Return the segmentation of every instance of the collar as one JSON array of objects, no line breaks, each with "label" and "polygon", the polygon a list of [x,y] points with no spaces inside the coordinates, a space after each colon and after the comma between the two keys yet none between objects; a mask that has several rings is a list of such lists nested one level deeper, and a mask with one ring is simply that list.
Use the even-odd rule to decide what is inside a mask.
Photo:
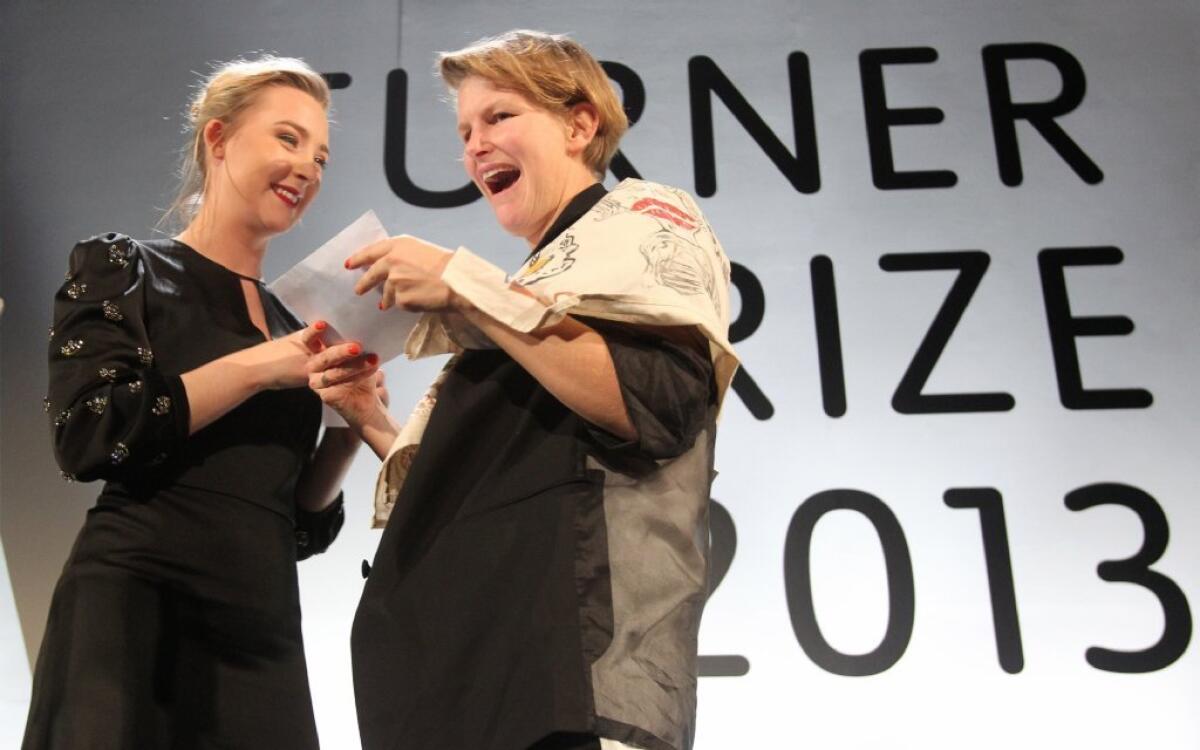
[{"label": "collar", "polygon": [[597,182],[580,192],[570,201],[550,227],[536,247],[531,251],[530,256],[542,249],[569,227],[580,219],[600,201],[609,192],[601,183]]}]

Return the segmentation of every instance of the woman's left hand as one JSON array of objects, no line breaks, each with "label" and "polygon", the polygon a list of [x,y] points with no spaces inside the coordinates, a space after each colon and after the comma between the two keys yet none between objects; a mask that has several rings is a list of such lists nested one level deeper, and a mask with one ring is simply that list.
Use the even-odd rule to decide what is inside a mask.
[{"label": "woman's left hand", "polygon": [[328,405],[338,412],[353,429],[360,430],[378,408],[387,409],[387,392],[379,376],[379,360],[376,354],[363,354],[360,344],[349,342],[326,347],[320,352],[311,356],[308,361],[309,387]]},{"label": "woman's left hand", "polygon": [[428,242],[408,235],[400,235],[373,244],[349,257],[345,263],[346,269],[368,268],[355,286],[355,292],[361,295],[373,288],[381,288],[382,295],[379,306],[382,311],[394,306],[407,310],[436,312],[463,309],[463,300],[442,280],[441,275],[452,255],[450,251]]}]

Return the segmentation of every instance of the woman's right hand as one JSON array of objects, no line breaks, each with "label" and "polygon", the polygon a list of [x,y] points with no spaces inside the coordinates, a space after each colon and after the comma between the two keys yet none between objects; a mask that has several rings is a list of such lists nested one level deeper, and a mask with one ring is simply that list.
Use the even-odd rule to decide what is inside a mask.
[{"label": "woman's right hand", "polygon": [[319,321],[292,334],[237,351],[207,363],[180,376],[188,399],[190,419],[189,434],[195,433],[263,390],[302,387],[308,384],[308,363],[311,356],[325,348],[320,336],[328,325]]},{"label": "woman's right hand", "polygon": [[388,395],[382,379],[377,355],[369,353],[364,354],[359,344],[351,342],[325,347],[307,360],[307,385],[328,405],[337,411],[351,427],[359,429],[381,410],[386,411]]},{"label": "woman's right hand", "polygon": [[245,363],[256,370],[258,387],[263,390],[285,389],[307,386],[309,381],[308,362],[313,355],[325,348],[320,336],[327,328],[325,321],[316,321],[305,328],[288,335],[261,343],[244,351]]}]

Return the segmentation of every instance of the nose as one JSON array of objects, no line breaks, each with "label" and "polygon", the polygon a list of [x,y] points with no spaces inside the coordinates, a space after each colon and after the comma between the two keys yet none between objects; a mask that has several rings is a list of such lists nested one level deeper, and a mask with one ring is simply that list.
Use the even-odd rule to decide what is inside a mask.
[{"label": "nose", "polygon": [[320,169],[315,160],[315,156],[312,155],[298,159],[294,167],[295,174],[300,178],[308,182],[317,182],[320,178]]},{"label": "nose", "polygon": [[470,135],[464,146],[466,152],[469,156],[478,157],[485,154],[491,150],[491,145],[485,134],[479,129],[473,129]]}]

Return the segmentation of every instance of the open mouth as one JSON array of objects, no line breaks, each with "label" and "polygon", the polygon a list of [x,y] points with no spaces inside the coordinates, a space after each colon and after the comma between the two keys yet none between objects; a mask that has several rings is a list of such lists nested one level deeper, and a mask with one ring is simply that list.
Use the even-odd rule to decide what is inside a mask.
[{"label": "open mouth", "polygon": [[483,177],[483,181],[488,191],[492,195],[497,195],[508,189],[517,182],[521,175],[520,170],[508,167],[504,167],[488,171]]}]

